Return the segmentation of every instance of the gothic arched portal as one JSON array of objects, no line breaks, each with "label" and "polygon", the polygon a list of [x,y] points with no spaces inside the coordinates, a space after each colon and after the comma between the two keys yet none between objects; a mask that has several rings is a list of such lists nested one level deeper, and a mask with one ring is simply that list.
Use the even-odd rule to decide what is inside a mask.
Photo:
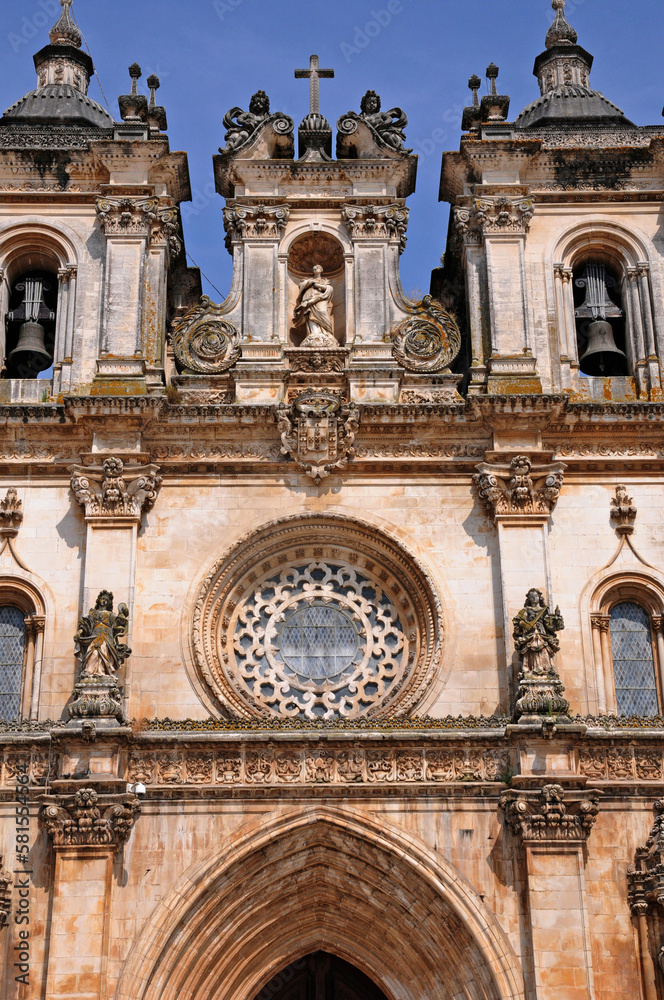
[{"label": "gothic arched portal", "polygon": [[256,996],[255,1000],[387,1000],[384,993],[362,972],[349,963],[323,951],[319,951],[294,962],[271,979]]}]

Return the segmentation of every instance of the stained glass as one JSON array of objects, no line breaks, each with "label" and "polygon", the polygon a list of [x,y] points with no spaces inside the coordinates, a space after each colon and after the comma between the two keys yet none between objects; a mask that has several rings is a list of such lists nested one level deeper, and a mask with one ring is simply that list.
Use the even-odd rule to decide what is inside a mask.
[{"label": "stained glass", "polygon": [[618,715],[650,717],[658,715],[658,702],[650,623],[647,613],[637,604],[625,602],[617,605],[612,609],[610,629]]},{"label": "stained glass", "polygon": [[280,648],[284,663],[301,676],[311,678],[337,677],[354,661],[358,651],[358,635],[351,619],[337,607],[315,604],[295,612],[280,629]]},{"label": "stained glass", "polygon": [[25,632],[24,613],[12,606],[0,606],[0,719],[10,721],[17,719],[19,715],[24,660]]}]

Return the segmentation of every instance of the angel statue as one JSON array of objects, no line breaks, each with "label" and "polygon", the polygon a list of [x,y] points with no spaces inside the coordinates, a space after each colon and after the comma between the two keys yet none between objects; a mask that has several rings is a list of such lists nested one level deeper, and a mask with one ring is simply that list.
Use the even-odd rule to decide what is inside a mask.
[{"label": "angel statue", "polygon": [[368,90],[361,101],[361,116],[378,134],[386,144],[396,150],[404,150],[405,140],[404,128],[408,125],[408,119],[400,108],[394,108],[387,112],[381,112],[382,105],[380,96],[374,90]]},{"label": "angel statue", "polygon": [[555,674],[553,658],[560,648],[560,642],[555,634],[565,628],[558,606],[552,615],[541,591],[531,588],[526,597],[525,606],[513,620],[515,647],[522,659],[524,674],[542,675]]},{"label": "angel statue", "polygon": [[107,677],[116,678],[120,668],[131,653],[130,648],[118,640],[128,635],[128,618],[129,610],[126,604],[119,604],[117,615],[113,613],[114,594],[103,590],[98,596],[94,610],[90,609],[89,614],[80,619],[79,628],[75,636],[76,652],[81,658],[81,677]]},{"label": "angel statue", "polygon": [[332,284],[323,274],[323,267],[316,264],[313,268],[313,278],[306,279],[300,286],[294,314],[294,325],[296,329],[304,327],[306,336],[300,347],[307,348],[335,348],[340,346],[333,334],[332,317],[332,299],[334,291]]},{"label": "angel statue", "polygon": [[251,99],[248,113],[237,107],[233,108],[224,116],[223,123],[227,130],[225,137],[226,145],[222,152],[226,153],[231,152],[246,143],[259,127],[270,115],[270,101],[265,91],[259,90]]}]

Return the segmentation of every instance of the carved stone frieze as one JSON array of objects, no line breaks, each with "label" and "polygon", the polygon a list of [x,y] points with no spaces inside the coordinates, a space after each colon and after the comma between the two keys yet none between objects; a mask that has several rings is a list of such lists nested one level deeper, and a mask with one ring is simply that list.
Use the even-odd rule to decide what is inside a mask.
[{"label": "carved stone frieze", "polygon": [[5,496],[0,502],[0,538],[12,538],[16,536],[23,521],[22,501],[18,499],[17,491],[11,486]]},{"label": "carved stone frieze", "polygon": [[125,468],[124,462],[116,457],[106,458],[101,467],[75,466],[71,468],[71,488],[77,500],[85,510],[85,518],[100,518],[105,517],[141,519],[155,504],[162,481],[158,466],[152,465]]},{"label": "carved stone frieze", "polygon": [[625,485],[618,485],[616,488],[616,494],[611,500],[611,518],[615,523],[615,527],[617,535],[628,535],[634,533],[634,526],[637,514],[637,509],[633,504],[632,498],[628,494]]},{"label": "carved stone frieze", "polygon": [[468,245],[481,244],[485,236],[506,235],[525,235],[529,231],[534,212],[534,202],[532,198],[496,196],[492,197],[474,198],[471,206],[458,207],[454,211],[454,226],[459,237]]},{"label": "carved stone frieze", "polygon": [[386,205],[357,205],[347,204],[342,209],[342,221],[353,240],[379,239],[384,240],[388,239],[398,241],[400,246],[400,253],[405,249],[407,241],[406,233],[408,225],[409,211],[407,207],[398,204]]},{"label": "carved stone frieze", "polygon": [[479,472],[473,477],[480,498],[490,514],[495,516],[516,514],[531,515],[535,514],[550,515],[555,507],[563,485],[564,464],[558,463],[534,466],[528,456],[515,456],[509,465],[483,463],[477,467]]},{"label": "carved stone frieze", "polygon": [[406,370],[420,374],[431,374],[445,371],[458,354],[461,346],[461,332],[453,315],[442,308],[431,296],[427,295],[411,309],[411,316],[396,327],[392,334],[394,357]]},{"label": "carved stone frieze", "polygon": [[285,231],[290,214],[290,208],[289,204],[275,205],[267,205],[261,203],[253,205],[244,204],[227,207],[223,211],[224,227],[227,234],[226,244],[229,249],[234,240],[259,239],[279,240]]},{"label": "carved stone frieze", "polygon": [[510,754],[507,750],[488,750],[479,746],[465,749],[393,748],[377,751],[359,747],[336,748],[314,744],[303,749],[278,749],[274,747],[258,750],[235,748],[212,752],[183,751],[178,753],[156,755],[153,751],[134,751],[130,756],[126,777],[128,782],[148,785],[197,784],[217,785],[244,784],[352,785],[390,783],[501,782],[511,773]]},{"label": "carved stone frieze", "polygon": [[599,812],[599,792],[563,788],[557,784],[550,784],[538,789],[510,789],[502,794],[500,805],[505,817],[505,821],[511,832],[525,843],[537,844],[563,842],[571,843],[587,841]]},{"label": "carved stone frieze", "polygon": [[359,425],[359,409],[351,404],[340,404],[339,398],[330,392],[315,390],[308,390],[299,395],[290,406],[281,405],[276,413],[282,442],[282,453],[289,456],[317,483],[335,471],[342,471],[354,455],[353,445]]},{"label": "carved stone frieze", "polygon": [[339,347],[330,347],[328,348],[296,348],[286,349],[285,353],[289,363],[290,370],[297,373],[320,374],[342,373],[346,367],[349,352],[347,348]]},{"label": "carved stone frieze", "polygon": [[233,366],[241,356],[241,342],[239,333],[233,325],[224,318],[223,307],[212,302],[208,296],[202,296],[199,303],[191,307],[185,315],[173,324],[171,334],[174,354],[184,372],[212,375],[223,373]]},{"label": "carved stone frieze", "polygon": [[93,788],[84,788],[72,794],[45,796],[40,811],[41,821],[56,848],[71,847],[90,848],[107,847],[117,850],[126,842],[141,811],[140,800],[133,794],[100,794]]},{"label": "carved stone frieze", "polygon": [[654,804],[655,820],[645,847],[636,849],[634,864],[628,869],[627,875],[630,907],[635,915],[645,915],[654,904],[664,907],[664,799],[658,799]]}]

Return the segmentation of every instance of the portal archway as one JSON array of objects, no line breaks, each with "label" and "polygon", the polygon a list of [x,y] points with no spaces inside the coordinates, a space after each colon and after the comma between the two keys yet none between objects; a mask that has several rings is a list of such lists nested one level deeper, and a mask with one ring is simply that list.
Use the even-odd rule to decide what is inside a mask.
[{"label": "portal archway", "polygon": [[222,856],[208,859],[185,876],[156,910],[128,957],[116,994],[116,1000],[253,1000],[280,969],[321,949],[350,963],[378,986],[388,1000],[419,1000],[431,996],[448,1000],[523,1000],[523,979],[518,960],[493,914],[459,872],[416,838],[381,821],[346,810],[317,806],[265,818],[228,845]]},{"label": "portal archway", "polygon": [[349,963],[325,952],[316,952],[293,963],[284,969],[269,981],[254,1000],[387,1000],[385,994],[365,975]]}]

